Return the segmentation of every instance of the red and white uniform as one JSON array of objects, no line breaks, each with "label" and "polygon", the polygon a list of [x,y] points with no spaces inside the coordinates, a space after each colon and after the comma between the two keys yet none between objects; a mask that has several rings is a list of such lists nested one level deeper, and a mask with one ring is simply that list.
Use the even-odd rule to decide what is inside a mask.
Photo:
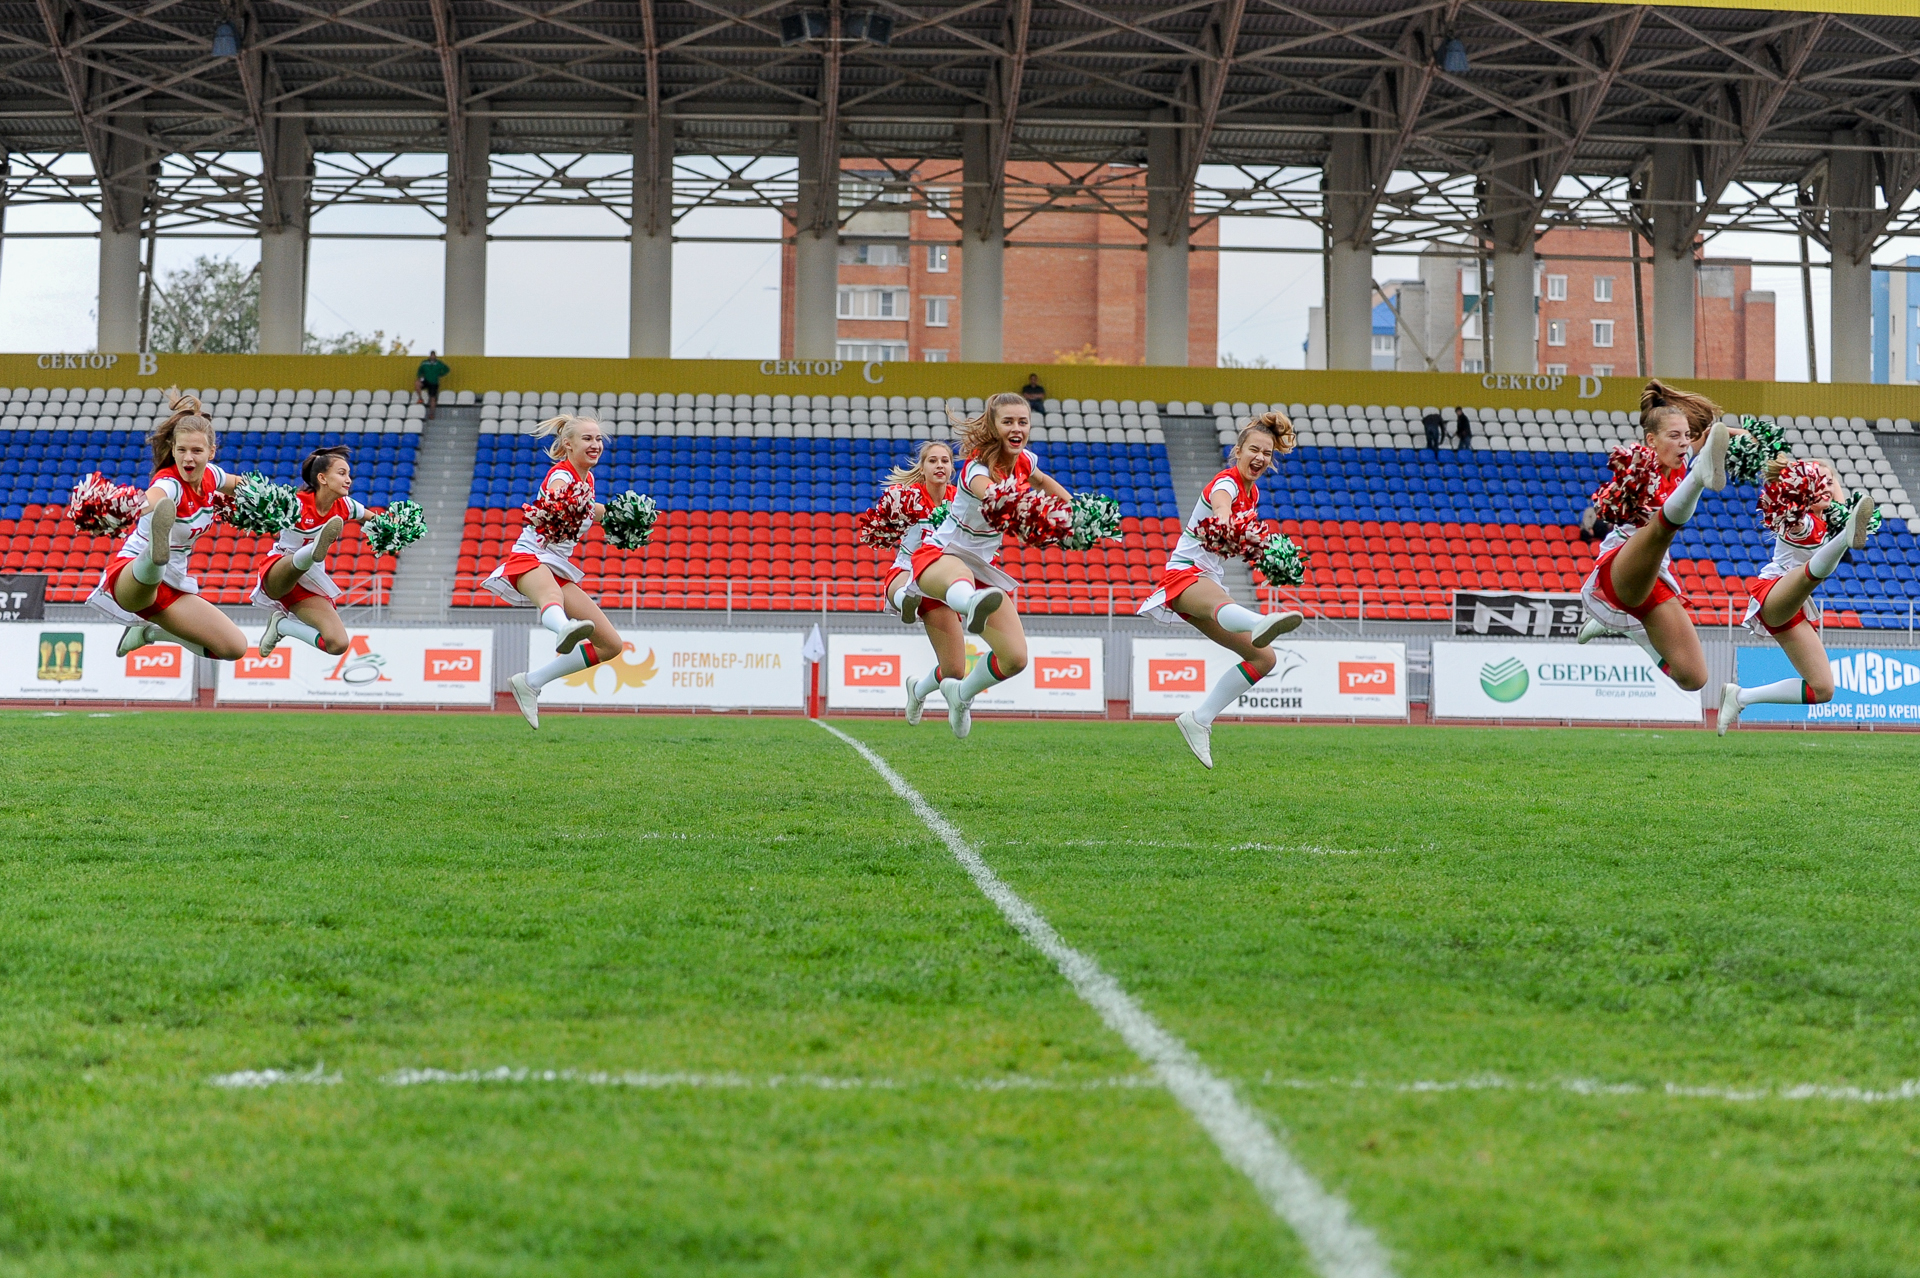
[{"label": "red and white uniform", "polygon": [[151,513],[143,514],[104,571],[87,604],[127,625],[137,625],[159,613],[182,596],[199,594],[198,582],[188,572],[190,556],[196,542],[218,519],[214,503],[229,474],[211,463],[203,469],[198,484],[189,488],[175,467],[169,466],[156,473],[148,487],[159,487],[175,504],[176,519],[169,536],[169,556],[154,603],[137,615],[124,610],[113,598],[114,582],[136,557],[145,556],[151,543]]},{"label": "red and white uniform", "polygon": [[[963,465],[951,492],[949,514],[939,527],[928,533],[909,561],[916,582],[920,575],[943,555],[953,555],[968,564],[978,585],[996,587],[1011,595],[1018,591],[1019,583],[995,564],[1004,544],[1004,534],[988,525],[981,512],[981,499],[968,490],[968,481],[985,477],[989,488],[1006,477],[995,477],[985,463],[970,457]],[[1028,488],[1035,464],[1031,453],[1021,450],[1011,473],[1017,488]]]},{"label": "red and white uniform", "polygon": [[[534,568],[543,566],[551,570],[558,581],[578,583],[585,573],[570,561],[579,538],[585,535],[592,522],[588,516],[570,540],[549,542],[529,525],[524,526],[505,559],[480,584],[513,605],[530,605],[532,601],[513,588],[513,581]],[[595,491],[591,474],[582,474],[570,462],[562,461],[553,465],[542,481],[541,493],[564,493],[571,485],[584,484],[590,497]]]},{"label": "red and white uniform", "polygon": [[[912,573],[913,554],[919,549],[934,526],[930,520],[921,520],[904,532],[893,563],[883,573],[882,591],[884,612],[898,617],[899,610],[892,601],[892,593],[901,573]],[[923,483],[909,485],[927,500],[930,510],[940,504],[932,496]],[[938,601],[922,598],[919,611],[945,606]],[[947,495],[954,495],[950,487]]]},{"label": "red and white uniform", "polygon": [[1811,599],[1803,603],[1799,611],[1784,624],[1776,627],[1768,625],[1759,618],[1765,600],[1781,579],[1809,562],[1814,552],[1828,539],[1828,529],[1825,520],[1818,514],[1808,512],[1784,530],[1776,530],[1774,556],[1759,572],[1757,581],[1749,588],[1750,602],[1742,622],[1750,632],[1761,637],[1781,634],[1799,624],[1818,625],[1821,615],[1820,606]]},{"label": "red and white uniform", "polygon": [[1237,515],[1258,509],[1258,486],[1244,480],[1235,467],[1218,472],[1203,490],[1156,584],[1155,591],[1137,608],[1137,613],[1166,624],[1185,625],[1188,620],[1170,606],[1185,590],[1204,577],[1225,588],[1226,558],[1206,547],[1192,531],[1201,520],[1215,517],[1211,502],[1215,494],[1224,492],[1230,496],[1232,514]]},{"label": "red and white uniform", "polygon": [[336,499],[334,504],[325,514],[318,510],[316,493],[303,491],[298,494],[299,512],[295,525],[279,533],[272,551],[260,564],[250,602],[257,607],[289,614],[293,605],[306,599],[318,597],[331,601],[339,596],[341,588],[331,581],[323,566],[317,563],[303,574],[283,597],[277,599],[266,593],[267,572],[283,557],[298,551],[315,540],[323,527],[335,516],[354,522],[365,521],[371,513],[367,507],[350,497]]},{"label": "red and white uniform", "polygon": [[[1664,601],[1685,597],[1672,571],[1670,554],[1664,555],[1653,587],[1643,602],[1630,608],[1620,601],[1612,586],[1611,571],[1614,558],[1639,527],[1621,526],[1613,528],[1601,543],[1594,568],[1582,585],[1581,595],[1588,614],[1611,629],[1626,632],[1644,629],[1643,618]],[[1686,473],[1685,466],[1664,472],[1653,498],[1656,519],[1660,508]]]}]

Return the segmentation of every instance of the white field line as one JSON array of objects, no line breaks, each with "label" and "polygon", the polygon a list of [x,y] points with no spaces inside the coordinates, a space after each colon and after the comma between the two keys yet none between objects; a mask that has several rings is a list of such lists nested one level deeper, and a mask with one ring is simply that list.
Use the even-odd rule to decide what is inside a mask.
[{"label": "white field line", "polygon": [[326,1073],[323,1063],[316,1063],[311,1070],[297,1073],[276,1069],[246,1070],[214,1076],[207,1081],[212,1086],[228,1089],[252,1089],[286,1085],[338,1085],[343,1081],[340,1072]]},{"label": "white field line", "polygon": [[1576,1077],[1551,1080],[1516,1080],[1497,1075],[1479,1075],[1457,1080],[1422,1080],[1391,1082],[1361,1078],[1337,1079],[1278,1078],[1269,1073],[1257,1085],[1293,1090],[1370,1090],[1409,1094],[1438,1094],[1487,1091],[1562,1092],[1584,1096],[1647,1096],[1739,1102],[1780,1101],[1821,1101],[1874,1104],[1920,1101],[1920,1080],[1906,1080],[1883,1089],[1828,1084],[1754,1085],[1746,1087],[1668,1083],[1646,1084]]},{"label": "white field line", "polygon": [[431,1085],[504,1083],[577,1083],[582,1085],[647,1089],[808,1089],[834,1091],[880,1090],[895,1091],[931,1086],[983,1092],[1022,1091],[1076,1091],[1158,1089],[1159,1080],[1146,1076],[1124,1076],[1073,1081],[1020,1076],[992,1076],[980,1078],[908,1079],[863,1076],[773,1075],[758,1078],[734,1073],[543,1070],[499,1066],[495,1069],[451,1071],[430,1068],[400,1069],[381,1077],[384,1084],[400,1087]]},{"label": "white field line", "polygon": [[1054,964],[1080,997],[1130,1046],[1215,1142],[1228,1162],[1248,1177],[1272,1209],[1296,1232],[1318,1271],[1329,1278],[1388,1278],[1393,1272],[1387,1253],[1372,1231],[1355,1219],[1346,1201],[1325,1189],[1296,1161],[1257,1114],[1240,1100],[1229,1083],[1212,1073],[1180,1039],[1164,1028],[1091,958],[1068,945],[1041,914],[997,875],[962,834],[867,745],[821,720],[814,721],[858,752],[943,842],[979,888],[1023,937]]}]

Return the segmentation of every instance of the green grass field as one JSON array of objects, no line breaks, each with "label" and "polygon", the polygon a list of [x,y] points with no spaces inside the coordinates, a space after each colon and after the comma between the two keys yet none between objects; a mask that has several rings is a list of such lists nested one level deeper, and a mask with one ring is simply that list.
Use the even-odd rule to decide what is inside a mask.
[{"label": "green grass field", "polygon": [[[0,726],[0,1274],[1248,1275],[1310,1273],[1302,1245],[1142,1064],[983,897],[946,849],[855,752],[816,726],[786,718],[551,716],[537,736],[511,716],[8,713]],[[965,744],[934,722],[844,721],[959,827],[1000,874],[1219,1074],[1388,1248],[1399,1275],[1897,1275],[1920,1265],[1920,838],[1915,735],[1221,727],[1213,774],[1199,771],[1168,724],[979,722]]]}]

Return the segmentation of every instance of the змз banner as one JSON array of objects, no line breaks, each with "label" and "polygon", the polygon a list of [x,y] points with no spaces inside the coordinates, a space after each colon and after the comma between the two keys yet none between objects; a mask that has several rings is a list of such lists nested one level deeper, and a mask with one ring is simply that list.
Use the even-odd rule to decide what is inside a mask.
[{"label": "\u0437\u043c\u0437 banner", "polygon": [[[541,691],[542,706],[657,708],[803,708],[803,632],[622,630],[625,651],[611,661],[549,683]],[[555,637],[544,628],[534,628],[529,638],[529,669],[553,660]]]},{"label": "\u0437\u043c\u0437 banner", "polygon": [[0,698],[43,700],[187,701],[195,697],[194,657],[175,643],[150,644],[122,658],[116,651],[123,629],[120,625],[64,622],[0,623]]},{"label": "\u0437\u043c\u0437 banner", "polygon": [[348,627],[349,649],[344,655],[330,655],[297,640],[283,638],[268,658],[262,659],[254,647],[238,663],[217,662],[217,700],[232,703],[333,703],[491,706],[493,702],[492,631],[488,629],[372,628]]},{"label": "\u0437\u043c\u0437 banner", "polygon": [[[1223,712],[1223,717],[1300,717],[1405,719],[1407,714],[1405,645],[1401,643],[1311,640],[1293,642],[1283,637],[1271,647],[1279,661],[1273,672]],[[1176,715],[1198,704],[1208,687],[1239,661],[1234,654],[1198,637],[1178,640],[1134,639],[1132,666],[1132,713],[1136,715]]]},{"label": "\u0437\u043c\u0437 banner", "polygon": [[[972,706],[977,711],[1100,713],[1105,712],[1104,643],[1100,638],[1064,638],[1028,635],[1029,665],[1021,674],[981,693]],[[904,709],[903,677],[925,673],[935,661],[932,645],[917,628],[892,635],[838,633],[829,637],[827,668],[829,707],[836,709]],[[969,670],[990,651],[982,640],[971,636],[966,639]],[[927,701],[927,712],[945,714],[946,704],[937,691]]]},{"label": "\u0437\u043c\u0437 banner", "polygon": [[[1741,712],[1741,722],[1772,721],[1861,724],[1920,724],[1920,649],[1828,649],[1835,680],[1835,696],[1831,702],[1815,705],[1750,705]],[[1737,648],[1736,666],[1739,683],[1748,688],[1798,676],[1784,652],[1775,646]]]},{"label": "\u0437\u043c\u0437 banner", "polygon": [[1638,646],[1628,642],[1598,642],[1587,645],[1552,643],[1435,641],[1432,660],[1432,716],[1438,718],[1523,719],[1608,721],[1702,722],[1701,693],[1679,689]]}]

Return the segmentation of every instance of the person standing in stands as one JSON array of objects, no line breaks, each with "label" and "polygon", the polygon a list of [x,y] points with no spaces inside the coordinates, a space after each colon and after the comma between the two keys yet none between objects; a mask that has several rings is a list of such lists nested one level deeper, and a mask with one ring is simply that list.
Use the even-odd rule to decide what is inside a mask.
[{"label": "person standing in stands", "polygon": [[1037,373],[1031,373],[1020,393],[1026,400],[1032,413],[1039,414],[1045,411],[1047,391],[1037,378]]},{"label": "person standing in stands", "polygon": [[441,381],[450,373],[450,367],[438,357],[437,352],[430,351],[428,357],[418,367],[416,375],[416,393],[420,395],[427,407],[427,419],[433,419],[437,409],[437,402]]},{"label": "person standing in stands", "polygon": [[1456,422],[1455,441],[1456,451],[1471,447],[1472,431],[1472,425],[1463,407],[1456,410]]},{"label": "person standing in stands", "polygon": [[1422,419],[1429,450],[1437,452],[1440,448],[1444,433],[1444,420],[1436,408],[1427,412]]}]

